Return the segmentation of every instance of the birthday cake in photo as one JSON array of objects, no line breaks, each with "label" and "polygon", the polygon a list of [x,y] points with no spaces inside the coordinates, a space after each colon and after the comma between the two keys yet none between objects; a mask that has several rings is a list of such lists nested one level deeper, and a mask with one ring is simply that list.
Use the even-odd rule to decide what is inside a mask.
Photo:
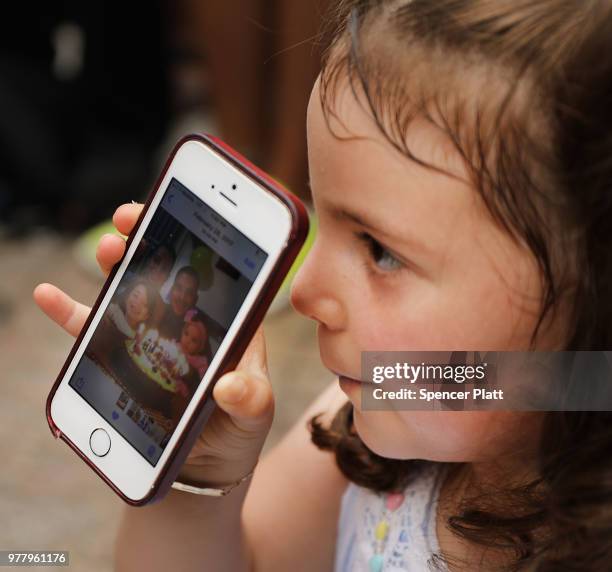
[{"label": "birthday cake in photo", "polygon": [[150,329],[145,332],[138,332],[135,338],[126,340],[126,347],[128,354],[132,360],[145,375],[164,389],[174,394],[177,390],[177,385],[183,376],[189,372],[189,365],[186,357],[176,342],[159,336],[159,332],[155,329]]}]

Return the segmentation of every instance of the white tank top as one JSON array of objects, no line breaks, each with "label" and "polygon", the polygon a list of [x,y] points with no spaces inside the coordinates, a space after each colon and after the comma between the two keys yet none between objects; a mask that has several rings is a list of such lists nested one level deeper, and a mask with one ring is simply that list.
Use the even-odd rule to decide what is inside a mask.
[{"label": "white tank top", "polygon": [[[438,496],[444,473],[442,464],[430,463],[423,466],[411,484],[405,489],[403,498],[398,494],[395,499],[396,509],[392,502],[386,509],[384,496],[350,482],[343,495],[339,520],[334,572],[423,572],[428,570],[428,561],[439,549],[436,532],[436,516]],[[376,529],[384,513],[388,526],[384,546],[376,537]]]}]

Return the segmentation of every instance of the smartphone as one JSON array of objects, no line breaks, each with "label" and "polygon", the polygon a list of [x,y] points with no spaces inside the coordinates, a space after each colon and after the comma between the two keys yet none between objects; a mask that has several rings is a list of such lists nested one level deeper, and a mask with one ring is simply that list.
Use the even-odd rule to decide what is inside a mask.
[{"label": "smartphone", "polygon": [[213,409],[212,389],[217,378],[236,366],[306,238],[309,219],[301,202],[220,140],[208,135],[189,135],[176,145],[130,236],[122,259],[112,270],[46,401],[46,415],[53,435],[63,440],[126,502],[137,507],[159,500],[167,493]]}]

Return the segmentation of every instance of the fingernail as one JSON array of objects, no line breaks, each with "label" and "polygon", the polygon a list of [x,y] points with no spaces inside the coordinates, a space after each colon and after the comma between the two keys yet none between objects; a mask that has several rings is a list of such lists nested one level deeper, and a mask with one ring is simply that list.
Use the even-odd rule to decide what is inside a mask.
[{"label": "fingernail", "polygon": [[234,404],[239,402],[245,395],[247,390],[247,386],[244,379],[241,375],[235,374],[228,383],[227,379],[219,381],[224,385],[228,385],[228,387],[223,389],[223,400],[228,403]]}]

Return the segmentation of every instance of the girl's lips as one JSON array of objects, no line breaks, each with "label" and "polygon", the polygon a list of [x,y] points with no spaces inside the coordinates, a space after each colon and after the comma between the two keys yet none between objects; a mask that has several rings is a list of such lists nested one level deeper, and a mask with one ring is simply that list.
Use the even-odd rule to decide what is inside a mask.
[{"label": "girl's lips", "polygon": [[363,382],[359,380],[345,376],[339,375],[338,380],[339,378],[339,386],[344,390],[348,390],[353,389],[360,388]]},{"label": "girl's lips", "polygon": [[332,373],[338,377],[339,385],[341,389],[345,390],[361,388],[362,384],[367,383],[361,380],[347,376],[333,369],[329,368]]},{"label": "girl's lips", "polygon": [[358,384],[365,383],[360,380],[343,375],[339,374],[338,376],[340,380],[348,381],[358,383]]}]

